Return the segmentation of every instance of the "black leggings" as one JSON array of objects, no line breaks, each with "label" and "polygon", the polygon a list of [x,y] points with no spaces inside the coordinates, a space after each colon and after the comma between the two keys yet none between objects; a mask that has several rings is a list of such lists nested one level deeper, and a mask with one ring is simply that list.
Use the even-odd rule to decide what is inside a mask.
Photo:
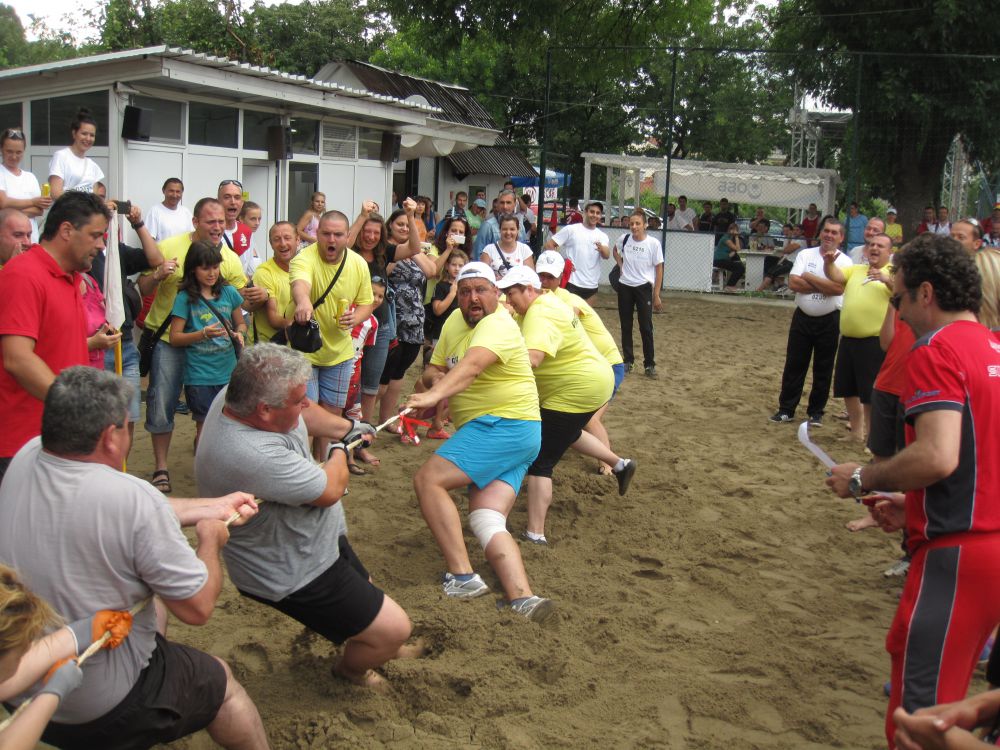
[{"label": "black leggings", "polygon": [[386,385],[392,380],[401,380],[410,366],[412,365],[420,351],[422,344],[399,342],[396,347],[390,348],[380,380],[380,385]]}]

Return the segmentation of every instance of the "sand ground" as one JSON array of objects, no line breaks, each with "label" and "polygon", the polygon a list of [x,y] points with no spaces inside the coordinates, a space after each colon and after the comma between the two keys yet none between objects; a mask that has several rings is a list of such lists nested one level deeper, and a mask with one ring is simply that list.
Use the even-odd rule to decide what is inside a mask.
[{"label": "sand ground", "polygon": [[[382,588],[405,608],[432,650],[425,659],[390,665],[384,670],[393,687],[388,695],[373,694],[330,678],[335,649],[291,620],[235,593],[228,581],[212,621],[199,629],[172,623],[170,636],[225,658],[258,705],[274,748],[615,747],[810,749],[883,747],[884,684],[890,664],[882,646],[902,582],[881,576],[898,555],[898,540],[875,530],[850,535],[843,523],[861,515],[861,507],[826,491],[822,466],[796,442],[794,425],[771,425],[766,418],[775,409],[792,306],[684,295],[667,297],[664,312],[655,318],[659,380],[630,375],[605,419],[618,453],[637,458],[639,470],[627,497],[619,498],[614,480],[596,475],[591,461],[570,454],[557,469],[548,548],[521,546],[535,590],[558,601],[558,615],[541,627],[495,609],[493,596],[466,602],[447,601],[437,584],[444,565],[417,507],[410,478],[433,448],[430,440],[414,448],[385,437],[376,446],[383,466],[370,476],[353,478],[345,503],[352,544]],[[182,417],[172,456],[175,496],[194,495],[190,420]],[[830,413],[815,437],[837,461],[859,460],[863,454]],[[129,470],[148,478],[151,467],[149,437],[140,427]],[[474,565],[499,590],[473,538],[466,534]],[[617,338],[618,326],[608,293],[596,305]],[[203,732],[175,745],[192,750],[214,746]],[[522,497],[508,524],[516,535],[526,525]]]}]

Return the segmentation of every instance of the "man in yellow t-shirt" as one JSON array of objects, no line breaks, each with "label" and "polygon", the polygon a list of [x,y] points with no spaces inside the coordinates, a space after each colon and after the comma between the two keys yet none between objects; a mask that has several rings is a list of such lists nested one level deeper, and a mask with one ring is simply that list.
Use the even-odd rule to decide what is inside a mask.
[{"label": "man in yellow t-shirt", "polygon": [[[598,351],[612,367],[614,377],[613,398],[624,379],[625,369],[624,360],[612,336],[595,310],[582,298],[559,285],[564,268],[564,261],[561,255],[554,251],[544,251],[538,257],[535,268],[543,288],[573,308],[584,330]],[[598,438],[610,450],[610,438],[601,420],[610,403],[610,401],[597,411],[584,429]],[[610,466],[600,461],[598,470],[603,476],[612,473]]]},{"label": "man in yellow t-shirt", "polygon": [[493,271],[484,263],[474,262],[464,265],[457,277],[459,308],[446,320],[430,361],[418,386],[426,389],[410,396],[405,406],[417,410],[429,408],[446,398],[458,430],[419,470],[413,480],[423,516],[435,537],[447,565],[443,583],[444,594],[456,598],[473,598],[489,593],[488,585],[473,570],[463,538],[460,515],[448,492],[466,486],[469,493],[469,524],[502,585],[509,608],[539,623],[555,609],[552,601],[532,594],[518,546],[507,530],[506,521],[529,465],[535,458],[541,444],[539,402],[528,354],[516,323],[501,305]]},{"label": "man in yellow t-shirt", "polygon": [[855,265],[838,268],[824,251],[824,274],[835,283],[845,285],[840,321],[840,339],[834,373],[834,395],[844,398],[851,431],[856,439],[865,441],[870,427],[872,389],[885,355],[881,347],[879,335],[892,292],[889,261],[892,253],[892,239],[884,233],[875,233],[868,239],[865,249],[869,262],[865,265]]},{"label": "man in yellow t-shirt", "polygon": [[273,254],[272,258],[258,266],[254,274],[254,283],[268,292],[268,299],[265,309],[256,314],[253,319],[254,343],[270,342],[279,329],[282,330],[292,323],[291,319],[285,317],[291,302],[291,291],[289,275],[290,264],[298,248],[298,242],[296,225],[286,220],[275,224],[269,229],[268,238]]},{"label": "man in yellow t-shirt", "polygon": [[497,283],[506,293],[508,302],[517,313],[538,389],[542,422],[542,441],[538,456],[528,469],[528,526],[525,536],[529,541],[545,544],[544,524],[547,511],[552,501],[552,470],[570,446],[611,466],[618,481],[620,495],[625,493],[636,469],[635,460],[621,458],[594,436],[582,430],[596,413],[612,396],[614,379],[611,367],[594,346],[583,330],[572,308],[552,294],[542,294],[539,276],[527,266],[515,266]]},{"label": "man in yellow t-shirt", "polygon": [[[371,315],[374,300],[367,263],[348,247],[349,219],[340,211],[329,211],[321,217],[317,231],[317,242],[304,248],[291,262],[289,275],[295,322],[304,324],[314,317],[319,325],[322,342],[320,350],[304,355],[313,365],[313,376],[308,383],[307,396],[339,416],[345,405],[355,355],[351,335],[352,328]],[[313,300],[318,300],[336,277],[336,282],[319,307],[314,308]]]},{"label": "man in yellow t-shirt", "polygon": [[215,198],[202,198],[195,206],[192,222],[195,231],[166,238],[158,243],[165,264],[144,273],[156,283],[154,300],[144,322],[144,330],[152,336],[163,329],[154,346],[149,376],[145,428],[151,435],[155,466],[151,484],[166,494],[171,491],[168,469],[168,457],[174,422],[175,409],[181,390],[186,358],[186,348],[170,346],[168,328],[163,325],[169,320],[179,285],[183,278],[185,258],[192,241],[205,241],[219,248],[222,255],[221,274],[225,280],[239,291],[252,308],[260,305],[264,298],[262,290],[248,290],[239,257],[222,242],[225,219],[223,206]]}]

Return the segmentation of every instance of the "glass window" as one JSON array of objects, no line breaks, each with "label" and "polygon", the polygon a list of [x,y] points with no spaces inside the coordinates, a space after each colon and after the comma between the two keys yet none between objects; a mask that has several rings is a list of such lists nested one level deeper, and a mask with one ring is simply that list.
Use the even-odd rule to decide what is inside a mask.
[{"label": "glass window", "polygon": [[71,143],[71,132],[70,127],[80,108],[88,108],[97,125],[96,146],[108,146],[108,92],[106,90],[31,101],[31,140],[33,145],[65,146]]},{"label": "glass window", "polygon": [[179,102],[137,95],[132,97],[132,104],[137,107],[152,110],[150,139],[162,141],[183,142],[183,104]]},{"label": "glass window", "polygon": [[23,130],[23,108],[21,102],[6,104],[0,105],[0,129],[4,130],[8,129]]},{"label": "glass window", "polygon": [[319,121],[305,118],[292,118],[290,122],[292,134],[292,150],[294,154],[318,154],[318,143]]},{"label": "glass window", "polygon": [[275,114],[248,110],[244,110],[243,117],[243,149],[268,151],[267,132],[268,127],[281,126],[281,117]]},{"label": "glass window", "polygon": [[368,128],[360,127],[358,133],[358,159],[380,160],[383,131]]},{"label": "glass window", "polygon": [[189,132],[188,139],[190,144],[231,148],[238,148],[238,119],[239,111],[233,108],[194,102],[188,104],[189,116]]}]

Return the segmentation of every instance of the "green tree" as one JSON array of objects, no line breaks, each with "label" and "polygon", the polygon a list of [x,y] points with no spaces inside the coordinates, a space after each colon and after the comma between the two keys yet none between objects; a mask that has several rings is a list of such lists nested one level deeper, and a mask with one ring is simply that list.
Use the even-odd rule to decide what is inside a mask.
[{"label": "green tree", "polygon": [[78,53],[68,32],[54,31],[43,22],[33,18],[31,30],[36,40],[28,41],[21,21],[13,7],[0,3],[0,69],[30,65],[70,58]]},{"label": "green tree", "polygon": [[1000,81],[995,74],[998,58],[951,57],[947,55],[994,55],[997,33],[989,20],[994,9],[983,0],[933,3],[917,10],[904,0],[888,0],[876,5],[855,0],[782,0],[771,16],[774,49],[801,51],[794,61],[794,74],[805,89],[834,107],[855,110],[858,145],[858,161],[851,160],[863,189],[860,197],[876,192],[892,199],[906,232],[914,230],[924,204],[937,202],[945,159],[953,137],[960,134],[971,156],[988,166],[1000,164],[1000,150],[992,104],[1000,97]]}]

